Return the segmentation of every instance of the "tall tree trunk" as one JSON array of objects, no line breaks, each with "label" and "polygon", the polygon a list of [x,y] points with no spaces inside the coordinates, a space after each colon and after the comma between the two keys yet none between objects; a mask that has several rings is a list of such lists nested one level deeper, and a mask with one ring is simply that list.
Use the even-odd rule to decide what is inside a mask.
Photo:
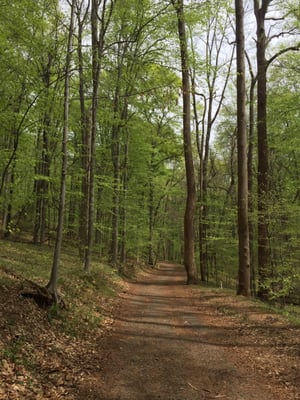
[{"label": "tall tree trunk", "polygon": [[[127,258],[126,254],[127,230],[127,209],[126,205],[127,201],[128,181],[128,170],[129,148],[129,137],[128,130],[126,127],[125,138],[124,153],[124,157],[122,173],[122,206],[120,210],[121,225],[121,229],[120,233],[121,237],[120,250],[121,263],[126,263],[126,258]],[[127,118],[127,114],[128,106],[126,101],[126,120]]]},{"label": "tall tree trunk", "polygon": [[[49,134],[51,122],[51,119],[48,111],[45,111],[41,141],[41,155],[40,159],[36,168],[36,174],[38,175],[38,179],[35,181],[35,185],[34,189],[36,198],[34,231],[33,238],[33,242],[36,244],[41,244],[45,242],[47,231],[48,194],[49,186],[50,167],[49,144]],[[49,76],[48,83],[45,84],[50,86],[50,73]],[[46,90],[48,90],[49,86],[46,86]]]},{"label": "tall tree trunk", "polygon": [[81,142],[80,154],[81,170],[81,195],[79,213],[79,256],[84,263],[86,251],[88,244],[88,222],[89,192],[88,188],[89,176],[90,152],[91,115],[91,110],[86,107],[85,96],[85,92],[86,80],[84,72],[84,60],[82,48],[83,46],[83,31],[89,8],[89,3],[84,10],[84,2],[76,0],[76,16],[78,29],[77,36],[78,73],[79,77],[79,90],[80,112],[80,120]]},{"label": "tall tree trunk", "polygon": [[49,209],[48,205],[50,168],[51,164],[50,149],[50,140],[51,128],[53,117],[53,111],[54,99],[51,95],[51,84],[52,68],[54,60],[53,54],[49,51],[46,64],[41,65],[43,86],[45,91],[45,96],[43,101],[44,109],[42,124],[43,124],[41,136],[38,141],[39,146],[40,156],[36,170],[38,177],[35,183],[36,207],[35,223],[34,230],[33,241],[40,244],[44,243],[47,238],[49,227],[48,215]]},{"label": "tall tree trunk", "polygon": [[111,149],[113,169],[113,196],[112,219],[112,233],[110,254],[112,266],[117,267],[118,257],[119,243],[119,239],[120,201],[120,122],[119,124],[120,116],[120,84],[121,66],[118,66],[118,76],[117,81],[113,109],[114,107],[114,120],[112,130],[112,138]]},{"label": "tall tree trunk", "polygon": [[94,201],[94,187],[95,181],[94,177],[95,171],[96,136],[97,130],[98,88],[99,90],[100,62],[101,59],[100,54],[102,55],[102,45],[100,49],[98,26],[98,14],[99,0],[92,0],[91,16],[92,56],[92,94],[91,117],[90,155],[88,174],[88,213],[87,236],[87,240],[85,252],[84,265],[85,272],[90,270],[92,249],[93,245]]},{"label": "tall tree trunk", "polygon": [[265,29],[265,18],[268,7],[271,0],[264,0],[261,2],[258,0],[254,0],[254,7],[257,26],[257,127],[258,149],[258,201],[257,207],[258,209],[258,278],[259,282],[258,292],[258,296],[263,299],[268,299],[270,290],[267,284],[268,280],[271,276],[271,271],[270,248],[268,234],[269,230],[268,223],[268,206],[269,156],[267,134],[267,90],[266,85],[267,79],[266,74],[267,70],[266,51],[267,43]]},{"label": "tall tree trunk", "polygon": [[[19,140],[21,132],[22,120],[18,125],[17,120],[18,116],[21,111],[21,106],[23,102],[24,92],[23,94],[24,88],[23,86],[22,91],[18,97],[18,100],[13,108],[13,112],[15,117],[12,129],[8,136],[8,149],[12,148],[12,153],[8,160],[6,165],[2,172],[1,177],[0,192],[0,196],[2,196],[2,215],[0,219],[2,222],[0,228],[0,237],[8,237],[10,234],[9,227],[11,220],[11,216],[13,196],[13,189],[15,177],[15,171],[17,156],[19,145]],[[30,109],[28,108],[26,112]]]},{"label": "tall tree trunk", "polygon": [[244,21],[244,11],[243,0],[235,0],[236,30],[237,67],[237,135],[238,157],[238,224],[239,246],[239,264],[237,295],[250,296],[250,255],[249,238],[248,215],[248,183],[247,160],[247,131],[246,108],[246,95],[245,72],[245,64]]},{"label": "tall tree trunk", "polygon": [[196,283],[198,279],[195,263],[194,250],[194,218],[196,203],[196,193],[194,167],[193,158],[191,136],[191,129],[190,125],[191,111],[190,97],[191,93],[190,87],[189,66],[188,59],[187,42],[185,26],[183,0],[172,1],[177,13],[178,27],[178,33],[180,45],[182,80],[183,102],[183,130],[184,152],[186,176],[186,186],[187,190],[186,205],[184,219],[184,264],[187,275],[187,283],[190,284]]},{"label": "tall tree trunk", "polygon": [[74,6],[75,0],[72,0],[70,15],[70,21],[67,46],[65,68],[64,98],[64,121],[62,143],[62,156],[61,179],[60,186],[59,209],[57,231],[51,273],[49,281],[46,287],[51,294],[55,302],[58,302],[57,284],[58,272],[62,242],[64,217],[66,193],[67,158],[67,149],[69,114],[70,71],[73,37],[74,15]]},{"label": "tall tree trunk", "polygon": [[90,268],[93,244],[94,223],[95,169],[96,142],[97,126],[98,104],[99,85],[101,66],[103,56],[105,36],[110,22],[113,10],[115,5],[115,1],[101,0],[92,0],[91,7],[91,31],[92,53],[92,94],[91,117],[91,128],[90,151],[89,173],[88,190],[89,194],[88,199],[88,221],[87,246],[85,254],[84,267],[85,271],[89,271]]},{"label": "tall tree trunk", "polygon": [[[148,241],[149,239],[148,256],[148,264],[152,266],[154,266],[154,251],[153,247],[154,221],[154,184],[153,180],[154,172],[153,173],[154,154],[152,150],[151,156],[149,168],[149,188],[148,209],[148,217],[149,225],[148,229],[149,231],[149,236]],[[153,140],[152,145],[152,149],[153,151],[155,147],[155,140]]]},{"label": "tall tree trunk", "polygon": [[254,239],[255,235],[254,231],[255,227],[254,226],[253,215],[255,207],[254,204],[253,181],[253,160],[255,136],[255,118],[254,107],[255,89],[257,78],[254,74],[249,56],[245,53],[247,58],[251,80],[249,95],[249,122],[248,145],[248,197],[249,205],[248,203],[249,213],[249,231],[250,253],[251,286],[251,292],[252,296],[256,296],[256,277],[255,279],[256,271],[255,266]]},{"label": "tall tree trunk", "polygon": [[[206,62],[208,66],[206,72],[206,83],[208,91],[208,95],[197,92],[196,83],[196,68],[194,67],[191,72],[191,78],[193,91],[193,107],[196,130],[197,148],[199,160],[198,178],[199,182],[199,193],[198,197],[199,211],[198,223],[199,229],[199,251],[201,280],[204,281],[209,279],[208,268],[209,255],[208,248],[209,211],[208,196],[209,166],[210,143],[213,126],[221,109],[229,79],[234,55],[234,45],[232,48],[230,57],[228,61],[228,65],[224,80],[221,87],[217,82],[221,64],[220,59],[223,49],[223,45],[226,38],[225,30],[220,28],[226,27],[226,20],[229,20],[229,14],[226,14],[225,23],[223,14],[219,17],[220,10],[215,17],[209,18],[206,40]],[[196,95],[201,96],[203,100],[204,106],[201,120],[199,120],[197,106]],[[215,96],[217,91],[220,91],[219,96]],[[192,45],[192,51],[194,51],[193,44]],[[200,134],[200,125],[201,127],[201,137]]]}]

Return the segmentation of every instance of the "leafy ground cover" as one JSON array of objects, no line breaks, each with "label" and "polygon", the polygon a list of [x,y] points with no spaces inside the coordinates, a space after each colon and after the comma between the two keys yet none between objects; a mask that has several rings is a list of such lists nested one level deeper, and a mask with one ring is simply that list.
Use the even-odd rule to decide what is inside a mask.
[{"label": "leafy ground cover", "polygon": [[102,336],[111,328],[113,317],[113,307],[116,302],[116,293],[123,289],[122,279],[106,264],[94,263],[92,272],[88,274],[84,273],[73,248],[65,249],[60,267],[59,289],[66,305],[65,310],[53,306],[47,309],[40,308],[33,299],[23,297],[21,293],[31,285],[25,279],[29,279],[41,285],[45,285],[48,279],[52,258],[52,250],[46,246],[40,247],[25,243],[0,241],[0,352],[1,356],[0,373],[0,399],[48,399],[71,398],[70,389],[88,374],[90,368],[94,368],[93,358]]}]

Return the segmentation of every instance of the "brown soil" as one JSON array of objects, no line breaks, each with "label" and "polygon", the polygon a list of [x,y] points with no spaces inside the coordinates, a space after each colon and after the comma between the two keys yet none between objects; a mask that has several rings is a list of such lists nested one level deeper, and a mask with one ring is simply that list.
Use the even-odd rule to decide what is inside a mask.
[{"label": "brown soil", "polygon": [[98,372],[94,371],[80,383],[76,390],[75,399],[100,400],[187,400],[218,399],[243,400],[289,400],[300,399],[300,348],[299,329],[290,326],[282,317],[269,313],[256,303],[239,297],[230,296],[221,290],[204,289],[184,285],[185,275],[182,267],[164,264],[160,268],[143,274],[136,283],[129,285],[120,302],[113,330],[106,338],[101,340],[99,352],[94,361],[100,368]]},{"label": "brown soil", "polygon": [[[300,399],[300,342],[299,327],[292,326],[281,316],[267,311],[259,303],[232,295],[224,290],[185,285],[185,274],[182,267],[163,263],[159,268],[142,272],[135,282],[121,285],[121,296],[116,300],[109,300],[101,297],[101,289],[93,293],[87,307],[97,306],[106,317],[101,324],[97,322],[92,328],[88,315],[82,315],[82,332],[76,327],[77,337],[67,333],[61,324],[61,319],[49,319],[49,311],[40,309],[33,300],[20,296],[20,278],[10,277],[9,285],[0,287],[0,400],[160,400],[200,400],[204,399],[257,400],[289,400]],[[72,313],[68,310],[64,316],[68,325],[72,327]]]}]

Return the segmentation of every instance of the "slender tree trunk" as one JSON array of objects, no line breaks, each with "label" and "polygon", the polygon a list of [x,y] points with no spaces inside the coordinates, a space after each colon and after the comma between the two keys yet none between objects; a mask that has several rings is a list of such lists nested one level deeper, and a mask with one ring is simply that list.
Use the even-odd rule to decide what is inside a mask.
[{"label": "slender tree trunk", "polygon": [[[149,235],[148,260],[148,264],[152,266],[154,266],[153,242],[154,224],[154,188],[153,177],[154,173],[153,170],[154,154],[152,150],[149,172],[149,192],[148,207]],[[153,141],[152,146],[153,151],[155,146],[154,142]]]},{"label": "slender tree trunk", "polygon": [[194,218],[196,203],[196,193],[194,167],[193,158],[191,136],[191,129],[190,125],[191,111],[190,97],[191,93],[190,87],[189,66],[188,60],[187,41],[185,27],[183,0],[173,1],[177,14],[178,24],[178,31],[180,46],[181,60],[182,80],[183,102],[183,130],[184,152],[186,175],[186,182],[187,192],[186,205],[184,219],[184,263],[187,275],[187,283],[192,284],[198,282],[194,253]]},{"label": "slender tree trunk", "polygon": [[2,208],[3,206],[2,215],[2,223],[0,229],[0,237],[8,237],[10,234],[9,227],[11,220],[11,216],[14,186],[15,168],[16,166],[17,154],[19,146],[19,141],[21,130],[21,122],[18,126],[17,121],[18,116],[21,111],[21,106],[23,102],[23,90],[19,96],[13,111],[15,115],[15,120],[11,132],[9,132],[8,141],[8,148],[12,148],[12,153],[5,167],[2,172],[0,188],[0,196],[2,196]]},{"label": "slender tree trunk", "polygon": [[244,11],[243,0],[235,0],[236,28],[237,71],[237,134],[238,156],[238,223],[239,245],[239,266],[237,295],[250,296],[250,255],[249,238],[248,215],[248,182],[247,159],[247,131],[246,108],[246,95],[245,72],[245,64],[244,21]]},{"label": "slender tree trunk", "polygon": [[265,17],[270,1],[271,0],[263,0],[262,2],[254,0],[254,6],[257,25],[257,127],[258,149],[258,202],[257,206],[258,210],[258,277],[259,283],[258,292],[258,296],[263,299],[268,299],[270,289],[267,284],[268,280],[271,276],[271,269],[268,221],[268,211],[269,161],[267,133],[267,79],[266,74],[267,70],[266,51],[267,43],[265,29]]},{"label": "slender tree trunk", "polygon": [[[195,71],[191,74],[193,91],[193,104],[194,116],[196,123],[196,129],[197,147],[199,159],[199,192],[198,201],[199,215],[198,219],[199,233],[199,250],[201,281],[208,280],[209,276],[208,269],[210,255],[208,249],[209,210],[208,197],[209,165],[210,143],[213,126],[221,109],[223,103],[225,91],[229,80],[234,54],[234,45],[232,49],[225,78],[221,88],[217,85],[217,81],[220,68],[220,56],[223,50],[223,45],[226,38],[225,32],[223,29],[219,32],[220,25],[219,10],[214,18],[209,19],[206,41],[206,62],[208,65],[206,72],[206,83],[208,90],[208,94],[207,98],[203,93],[196,93],[196,86]],[[196,94],[202,97],[204,105],[201,122],[198,117]],[[224,23],[224,14],[221,15],[222,24],[226,24],[226,20],[230,19],[228,13]],[[221,89],[218,102],[216,99],[216,92]],[[200,136],[200,123],[201,125],[201,139]]]},{"label": "slender tree trunk", "polygon": [[113,196],[112,219],[112,233],[110,254],[112,266],[117,267],[118,257],[119,243],[119,239],[120,201],[120,122],[119,124],[120,116],[120,90],[119,86],[120,84],[121,66],[118,66],[118,76],[116,86],[115,96],[114,101],[114,123],[112,129],[112,140],[111,149],[113,169]]},{"label": "slender tree trunk", "polygon": [[[35,222],[33,240],[34,244],[40,244],[44,243],[46,238],[47,232],[48,220],[47,222],[48,206],[48,195],[49,185],[50,167],[49,144],[49,134],[51,119],[49,114],[46,110],[43,123],[43,129],[41,141],[41,158],[38,164],[36,173],[40,176],[35,183],[36,206],[35,209]],[[50,85],[50,74],[49,76],[48,85]]]},{"label": "slender tree trunk", "polygon": [[254,98],[255,94],[256,78],[253,72],[251,63],[249,58],[246,53],[251,77],[251,82],[249,94],[249,123],[248,146],[248,187],[249,215],[249,231],[250,253],[250,259],[251,281],[251,292],[252,296],[256,296],[256,289],[255,266],[256,264],[254,258],[254,236],[255,238],[254,230],[254,226],[253,215],[255,207],[254,206],[253,179],[253,163],[254,145],[255,137],[254,139],[255,131]]},{"label": "slender tree trunk", "polygon": [[100,71],[100,62],[102,54],[102,45],[99,44],[98,23],[98,8],[99,4],[98,0],[92,0],[91,18],[92,54],[92,94],[91,117],[91,126],[90,149],[89,171],[88,176],[88,214],[87,237],[87,245],[85,251],[84,267],[85,271],[89,271],[90,269],[93,242],[94,204],[94,191],[95,181],[94,177],[95,171],[96,136],[97,130],[98,95]]},{"label": "slender tree trunk", "polygon": [[14,188],[15,176],[15,170],[16,160],[14,160],[12,164],[12,167],[6,177],[8,189],[7,192],[6,200],[4,205],[4,209],[2,221],[2,231],[0,235],[0,238],[7,238],[9,237],[11,233],[12,211],[12,205]]},{"label": "slender tree trunk", "polygon": [[91,117],[91,110],[86,107],[85,96],[85,88],[86,82],[84,71],[84,63],[82,47],[83,47],[83,31],[85,22],[89,8],[88,5],[84,11],[83,8],[83,2],[76,2],[76,13],[78,30],[77,35],[77,46],[78,64],[79,86],[80,116],[81,146],[80,151],[81,173],[81,195],[79,213],[79,256],[84,263],[88,241],[88,224],[89,190],[88,186],[89,178],[90,150]]},{"label": "slender tree trunk", "polygon": [[59,208],[57,232],[51,273],[49,281],[46,287],[51,294],[55,302],[58,302],[57,286],[58,270],[59,266],[63,232],[64,214],[65,209],[66,189],[67,161],[67,148],[68,132],[69,128],[68,124],[69,120],[69,103],[70,81],[70,71],[73,37],[74,15],[74,6],[75,0],[72,0],[70,15],[70,21],[67,46],[65,69],[64,99],[64,121],[62,143],[62,159],[61,178],[60,187]]},{"label": "slender tree trunk", "polygon": [[[195,76],[196,74],[194,70],[191,75],[192,91],[192,102],[195,126],[197,149],[199,159],[198,178],[199,191],[198,194],[198,201],[199,207],[198,220],[199,240],[198,238],[199,250],[200,279],[203,283],[206,279],[206,274],[207,268],[204,255],[205,253],[205,249],[204,242],[205,244],[206,233],[204,229],[203,218],[203,200],[202,196],[203,180],[203,159],[204,137],[204,116],[206,113],[206,100],[204,95],[200,95],[204,98],[204,105],[203,116],[202,121],[199,120],[196,95],[195,88],[196,90]],[[202,123],[202,136],[200,133],[200,123]]]},{"label": "slender tree trunk", "polygon": [[81,116],[81,155],[80,153],[82,175],[81,178],[81,199],[80,203],[79,234],[79,255],[83,263],[85,259],[88,245],[88,226],[89,204],[89,179],[91,156],[91,110],[86,110],[84,104],[84,94],[80,88]]},{"label": "slender tree trunk", "polygon": [[84,268],[86,272],[90,270],[91,259],[93,246],[94,220],[95,174],[96,139],[97,129],[98,101],[99,86],[102,58],[103,58],[104,44],[105,36],[110,22],[113,10],[115,5],[115,1],[99,0],[92,0],[91,5],[91,31],[92,53],[92,94],[91,117],[91,128],[90,151],[89,174],[89,180],[88,184],[89,188],[88,217],[87,247],[85,253]]},{"label": "slender tree trunk", "polygon": [[[127,211],[126,204],[127,200],[128,180],[128,170],[129,148],[129,135],[126,127],[126,129],[124,151],[123,173],[122,174],[122,206],[120,210],[121,212],[121,241],[120,251],[121,253],[121,263],[125,264],[126,260],[126,250],[127,234],[126,236],[127,230]],[[126,120],[127,118],[127,111],[128,107],[126,103]]]}]

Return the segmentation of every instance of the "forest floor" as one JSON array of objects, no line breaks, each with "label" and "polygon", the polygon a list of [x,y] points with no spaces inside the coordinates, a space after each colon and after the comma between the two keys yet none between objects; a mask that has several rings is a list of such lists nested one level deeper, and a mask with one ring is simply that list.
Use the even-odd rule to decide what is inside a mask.
[{"label": "forest floor", "polygon": [[196,400],[208,399],[253,400],[289,400],[300,399],[300,328],[290,323],[281,315],[273,312],[258,302],[235,296],[227,290],[185,285],[185,275],[182,267],[169,264],[160,264],[158,268],[142,271],[134,281],[118,283],[119,297],[101,300],[94,292],[95,301],[102,302],[100,310],[106,310],[106,317],[100,321],[95,318],[91,327],[91,316],[80,315],[87,328],[78,336],[61,328],[63,321],[55,315],[57,310],[52,310],[52,315],[40,308],[29,298],[20,299],[18,277],[15,285],[2,285],[0,292],[0,347],[2,361],[0,365],[0,400],[28,399],[109,400]]}]

